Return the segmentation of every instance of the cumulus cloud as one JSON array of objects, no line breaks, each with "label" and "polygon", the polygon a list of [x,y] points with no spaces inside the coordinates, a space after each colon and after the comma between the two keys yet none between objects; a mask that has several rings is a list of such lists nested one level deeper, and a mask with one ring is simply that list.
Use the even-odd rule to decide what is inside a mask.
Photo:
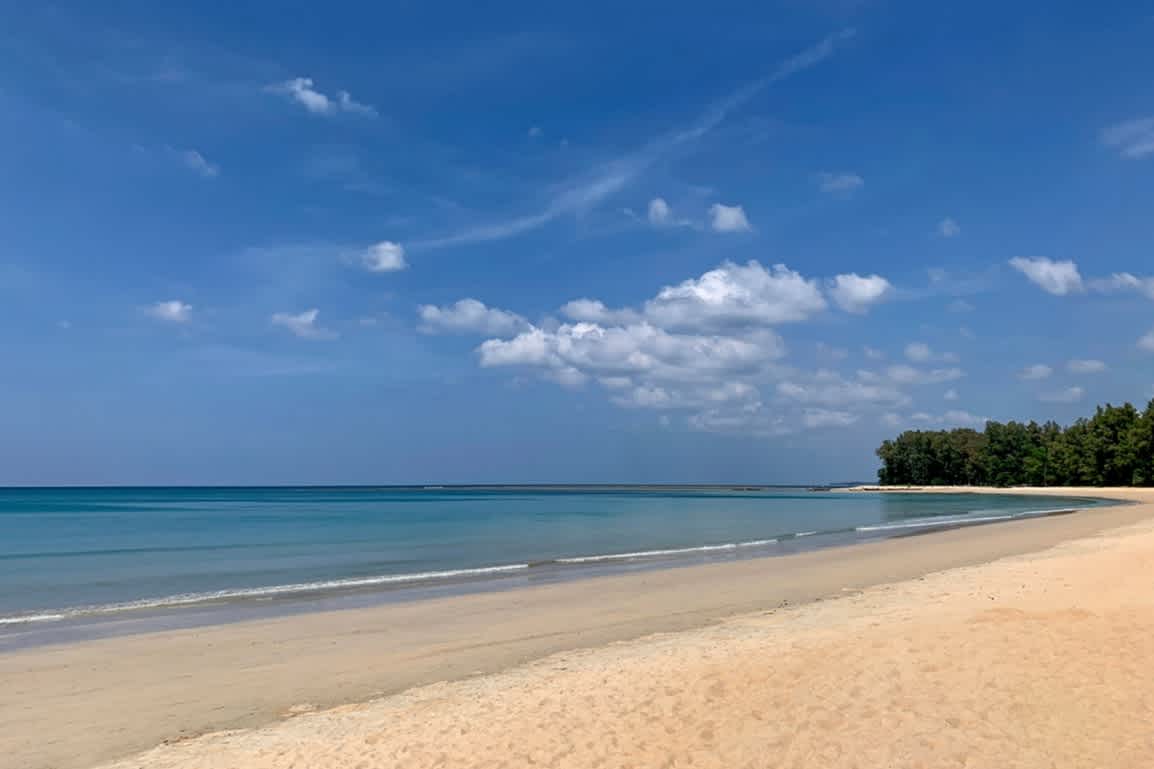
[{"label": "cumulus cloud", "polygon": [[1083,288],[1082,278],[1075,263],[1069,260],[1057,261],[1044,257],[1031,258],[1015,257],[1008,263],[1015,269],[1021,272],[1032,282],[1048,293],[1060,296],[1081,292]]},{"label": "cumulus cloud", "polygon": [[1122,157],[1130,159],[1139,159],[1154,155],[1154,115],[1120,122],[1110,126],[1102,131],[1101,139],[1104,146],[1117,150]]},{"label": "cumulus cloud", "polygon": [[331,97],[316,89],[313,79],[305,77],[298,77],[268,86],[267,91],[283,94],[313,114],[331,115],[342,112],[359,114],[367,116],[376,116],[377,112],[373,107],[355,101],[347,91],[338,91],[335,96]]},{"label": "cumulus cloud", "polygon": [[853,192],[864,186],[864,180],[860,175],[853,173],[842,173],[820,172],[817,177],[819,186],[823,192],[844,194]]},{"label": "cumulus cloud", "polygon": [[1138,348],[1149,352],[1154,352],[1154,328],[1152,330],[1140,338],[1137,343]]},{"label": "cumulus cloud", "polygon": [[363,252],[361,261],[365,268],[372,272],[390,272],[404,270],[408,266],[405,256],[405,248],[400,244],[389,241],[382,241],[369,247]]},{"label": "cumulus cloud", "polygon": [[942,219],[938,226],[938,232],[941,237],[949,239],[958,237],[961,233],[961,229],[958,223],[953,218],[947,217]]},{"label": "cumulus cloud", "polygon": [[860,276],[854,273],[836,275],[829,283],[828,291],[835,303],[843,310],[857,314],[862,314],[875,304],[885,300],[893,294],[893,286],[887,279],[875,274]]},{"label": "cumulus cloud", "polygon": [[181,161],[188,169],[204,178],[214,178],[218,176],[220,172],[219,166],[210,162],[199,152],[195,150],[184,150],[179,153]]},{"label": "cumulus cloud", "polygon": [[885,358],[885,353],[880,350],[866,345],[863,349],[863,353],[867,359],[874,360],[881,360]]},{"label": "cumulus cloud", "polygon": [[586,298],[569,301],[561,309],[562,314],[572,320],[603,324],[627,324],[637,321],[640,317],[635,311],[628,309],[610,309],[602,301]]},{"label": "cumulus cloud", "polygon": [[1067,368],[1069,372],[1080,374],[1098,373],[1106,370],[1107,366],[1103,361],[1092,359],[1074,359],[1067,362]]},{"label": "cumulus cloud", "polygon": [[1084,395],[1084,388],[1077,386],[1073,386],[1061,390],[1042,393],[1038,397],[1042,402],[1057,403],[1072,403],[1081,400]]},{"label": "cumulus cloud", "polygon": [[725,233],[746,232],[753,229],[742,206],[738,205],[728,206],[715,202],[709,209],[711,229],[717,232]]},{"label": "cumulus cloud", "polygon": [[180,300],[157,301],[144,309],[145,314],[157,320],[174,323],[186,323],[191,320],[192,306]]},{"label": "cumulus cloud", "polygon": [[1052,374],[1053,370],[1050,366],[1042,364],[1035,364],[1026,367],[1020,370],[1017,375],[1019,379],[1029,381],[1046,379]]},{"label": "cumulus cloud", "polygon": [[297,314],[285,313],[276,313],[272,315],[270,321],[274,326],[278,326],[286,329],[298,337],[313,340],[325,340],[337,338],[336,332],[318,326],[316,322],[319,313],[318,309],[313,308]]},{"label": "cumulus cloud", "polygon": [[956,389],[951,388],[944,393],[943,398],[948,401],[955,401],[959,399],[958,393]]},{"label": "cumulus cloud", "polygon": [[[652,298],[635,307],[611,308],[594,298],[577,298],[560,308],[561,321],[550,317],[535,325],[518,315],[467,299],[445,307],[421,306],[422,330],[480,332],[488,337],[475,349],[481,367],[492,369],[511,368],[532,371],[542,378],[566,386],[597,385],[612,403],[621,407],[685,413],[685,423],[693,429],[754,435],[780,435],[797,430],[855,423],[862,415],[909,406],[906,387],[952,381],[964,375],[959,368],[892,366],[880,372],[862,371],[852,378],[828,369],[807,372],[783,364],[786,349],[776,327],[807,320],[828,309],[821,282],[780,265],[767,268],[752,260],[742,265],[727,262],[700,275],[660,289]],[[821,344],[817,355],[836,366],[849,353]],[[930,360],[943,360],[947,356],[931,355]]]},{"label": "cumulus cloud", "polygon": [[667,328],[714,326],[773,325],[804,320],[827,308],[816,280],[809,279],[779,263],[768,270],[755,260],[743,265],[728,262],[700,276],[662,289],[655,298],[645,304],[644,315],[657,325]]},{"label": "cumulus cloud", "polygon": [[649,223],[655,226],[664,226],[671,223],[672,215],[672,210],[666,201],[662,198],[658,197],[651,200],[648,206],[647,216]]},{"label": "cumulus cloud", "polygon": [[514,335],[530,326],[526,320],[517,314],[496,308],[490,308],[478,300],[471,298],[466,298],[445,306],[423,305],[418,308],[418,313],[421,320],[421,330],[426,333],[468,333],[501,337]]}]

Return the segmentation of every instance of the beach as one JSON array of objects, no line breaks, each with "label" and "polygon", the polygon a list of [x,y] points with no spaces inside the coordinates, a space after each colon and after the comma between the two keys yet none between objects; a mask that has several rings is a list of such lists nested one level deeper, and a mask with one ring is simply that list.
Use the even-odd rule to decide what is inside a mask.
[{"label": "beach", "polygon": [[0,765],[6,769],[138,768],[261,769],[268,767],[714,766],[851,767],[1138,767],[1154,761],[1154,490],[1054,489],[1053,494],[1105,497],[1139,503],[1079,513],[965,528],[784,556],[603,577],[506,591],[48,646],[0,654]]}]

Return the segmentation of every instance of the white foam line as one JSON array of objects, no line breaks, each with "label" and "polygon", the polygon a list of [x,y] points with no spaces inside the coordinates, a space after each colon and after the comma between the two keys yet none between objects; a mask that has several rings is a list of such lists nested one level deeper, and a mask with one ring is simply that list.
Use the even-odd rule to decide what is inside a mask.
[{"label": "white foam line", "polygon": [[49,613],[0,617],[0,626],[24,623],[60,620],[83,616],[109,614],[135,610],[184,606],[241,598],[265,597],[390,584],[438,580],[466,576],[476,576],[517,571],[529,568],[529,563],[487,567],[345,579],[280,585],[256,588],[223,590],[201,593],[178,594],[159,598],[109,604],[75,607]]},{"label": "white foam line", "polygon": [[768,545],[777,543],[778,539],[763,539],[734,543],[678,548],[598,555],[569,557],[555,559],[555,563],[570,564],[576,564],[666,556],[705,552],[721,551]]}]

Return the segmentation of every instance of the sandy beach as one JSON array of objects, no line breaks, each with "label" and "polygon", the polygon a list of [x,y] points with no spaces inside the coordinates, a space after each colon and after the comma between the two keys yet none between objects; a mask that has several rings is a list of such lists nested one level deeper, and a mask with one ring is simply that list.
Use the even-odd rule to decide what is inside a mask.
[{"label": "sandy beach", "polygon": [[44,647],[0,655],[0,765],[6,769],[69,769],[99,765],[117,769],[236,769],[382,767],[1154,767],[1154,490],[1056,489],[1053,493],[1108,497],[1141,503],[1070,515],[968,528],[788,556],[609,577],[495,593]]}]

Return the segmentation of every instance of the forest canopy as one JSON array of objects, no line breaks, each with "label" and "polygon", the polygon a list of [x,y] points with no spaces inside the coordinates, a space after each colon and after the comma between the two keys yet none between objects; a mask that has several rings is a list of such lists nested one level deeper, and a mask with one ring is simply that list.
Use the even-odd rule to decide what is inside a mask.
[{"label": "forest canopy", "polygon": [[883,442],[876,452],[883,465],[877,473],[881,485],[933,485],[1154,486],[1154,400],[1141,412],[1131,404],[1099,406],[1091,418],[1082,418],[1064,428],[1052,421],[1043,424],[988,421],[983,431],[965,428],[934,431],[911,430]]}]

